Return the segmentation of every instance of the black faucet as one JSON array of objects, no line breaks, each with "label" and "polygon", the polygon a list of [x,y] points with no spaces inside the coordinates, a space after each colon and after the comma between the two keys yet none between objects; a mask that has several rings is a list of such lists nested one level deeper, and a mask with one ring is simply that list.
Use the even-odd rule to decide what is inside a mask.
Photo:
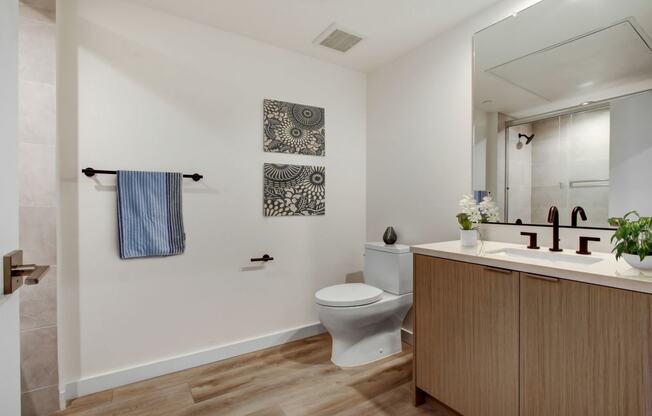
[{"label": "black faucet", "polygon": [[537,245],[537,233],[531,232],[521,232],[520,234],[523,236],[528,236],[529,238],[529,243],[527,248],[530,249],[537,249],[541,248]]},{"label": "black faucet", "polygon": [[588,243],[591,241],[596,242],[600,242],[601,240],[600,238],[596,237],[588,237],[582,236],[579,238],[580,244],[579,250],[576,251],[577,254],[584,255],[591,255],[591,253],[588,249]]},{"label": "black faucet", "polygon": [[560,239],[559,234],[559,212],[557,206],[553,206],[549,209],[548,218],[548,223],[553,223],[553,237],[552,246],[549,250],[553,252],[559,252],[564,251],[559,248]]},{"label": "black faucet", "polygon": [[586,221],[587,217],[584,209],[580,206],[576,206],[572,211],[572,215],[571,224],[573,228],[576,228],[578,224],[578,213],[582,220],[582,221]]}]

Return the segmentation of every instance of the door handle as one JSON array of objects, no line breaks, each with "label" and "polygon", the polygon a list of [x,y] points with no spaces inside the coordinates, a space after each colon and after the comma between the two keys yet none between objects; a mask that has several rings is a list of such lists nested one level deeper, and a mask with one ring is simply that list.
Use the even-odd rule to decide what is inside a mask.
[{"label": "door handle", "polygon": [[6,295],[13,293],[24,284],[29,285],[38,284],[43,276],[48,270],[50,266],[46,265],[23,264],[23,254],[22,250],[15,250],[3,256],[3,271],[4,293]]}]

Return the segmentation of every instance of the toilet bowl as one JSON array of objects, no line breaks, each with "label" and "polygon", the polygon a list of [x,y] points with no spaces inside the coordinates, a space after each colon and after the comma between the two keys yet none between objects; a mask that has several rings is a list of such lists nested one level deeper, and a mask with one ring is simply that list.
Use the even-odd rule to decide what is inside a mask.
[{"label": "toilet bowl", "polygon": [[[351,283],[334,286],[323,289],[315,294],[320,320],[332,337],[332,348],[331,361],[341,367],[349,367],[363,365],[402,351],[401,338],[401,329],[402,323],[408,311],[412,305],[412,293],[401,295],[395,295],[367,285]],[[363,297],[359,298],[360,305],[354,305],[355,301],[349,298],[349,306],[334,306],[326,300],[333,291],[358,291],[361,286],[365,286],[371,291],[376,290],[380,292],[376,300],[370,303]]]},{"label": "toilet bowl", "polygon": [[366,364],[402,351],[401,332],[402,323],[412,304],[412,256],[407,245],[386,245],[382,243],[367,243],[365,252],[364,283],[347,283],[324,288],[316,292],[315,297],[320,320],[332,338],[332,350],[331,361],[341,367],[352,367]]}]

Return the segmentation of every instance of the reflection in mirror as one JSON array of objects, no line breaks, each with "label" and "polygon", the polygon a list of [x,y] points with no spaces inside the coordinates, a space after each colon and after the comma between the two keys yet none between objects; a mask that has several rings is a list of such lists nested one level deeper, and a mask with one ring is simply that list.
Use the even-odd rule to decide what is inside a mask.
[{"label": "reflection in mirror", "polygon": [[543,0],[535,5],[476,34],[474,40],[473,102],[474,106],[473,189],[476,196],[491,195],[500,207],[502,223],[546,224],[548,209],[553,205],[559,208],[561,225],[571,225],[573,208],[582,207],[587,219],[583,221],[580,209],[575,216],[579,227],[608,227],[607,218],[635,209],[652,216],[652,201],[647,178],[652,176],[652,1],[648,0]]},{"label": "reflection in mirror", "polygon": [[523,124],[511,125],[507,123],[507,141],[506,158],[508,189],[508,205],[504,206],[506,222],[514,222],[519,218],[525,223],[546,223],[549,207],[556,205],[561,213],[570,213],[577,205],[592,214],[582,226],[608,227],[609,161],[609,108],[600,108],[588,111],[566,114]]}]

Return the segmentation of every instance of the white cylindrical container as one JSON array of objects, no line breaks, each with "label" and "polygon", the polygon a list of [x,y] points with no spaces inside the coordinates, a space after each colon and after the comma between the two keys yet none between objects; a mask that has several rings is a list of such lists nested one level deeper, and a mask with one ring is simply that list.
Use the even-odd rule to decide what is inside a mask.
[{"label": "white cylindrical container", "polygon": [[464,247],[473,247],[477,245],[478,239],[478,234],[477,230],[460,230],[460,235],[461,245]]}]

